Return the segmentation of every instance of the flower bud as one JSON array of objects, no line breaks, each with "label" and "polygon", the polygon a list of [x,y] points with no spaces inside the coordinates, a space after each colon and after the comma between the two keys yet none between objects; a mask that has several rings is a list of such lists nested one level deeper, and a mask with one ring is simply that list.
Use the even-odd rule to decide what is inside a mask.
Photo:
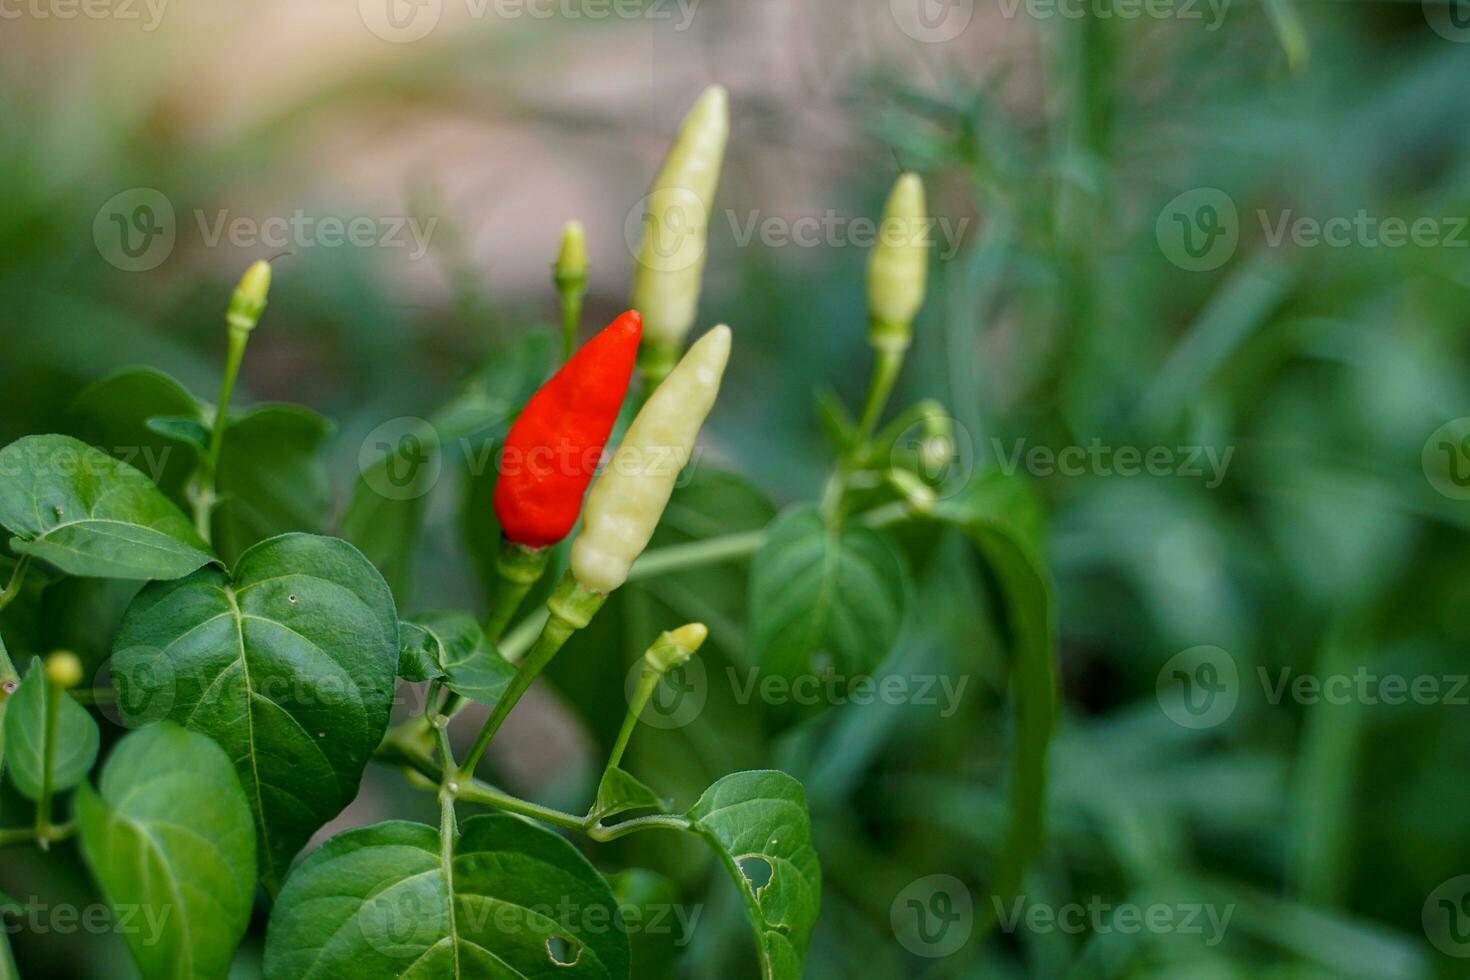
[{"label": "flower bud", "polygon": [[554,267],[554,282],[559,289],[575,288],[585,282],[588,266],[585,232],[580,222],[574,220],[566,223],[561,241],[560,248]]},{"label": "flower bud", "polygon": [[80,660],[75,654],[68,651],[58,651],[47,656],[44,664],[47,682],[61,689],[71,689],[80,684],[83,678],[83,668]]},{"label": "flower bud", "polygon": [[646,652],[644,658],[647,665],[660,674],[666,674],[682,665],[692,658],[708,637],[708,629],[703,623],[692,623],[664,633]]},{"label": "flower bud", "polygon": [[896,182],[886,203],[875,244],[870,253],[867,270],[867,287],[870,317],[870,341],[876,349],[902,351],[908,347],[914,318],[924,300],[927,269],[928,222],[922,180],[914,173],[904,173]]},{"label": "flower bud", "polygon": [[248,333],[255,328],[266,305],[271,279],[271,265],[263,260],[259,260],[250,266],[235,289],[228,308],[226,319],[230,329]]}]

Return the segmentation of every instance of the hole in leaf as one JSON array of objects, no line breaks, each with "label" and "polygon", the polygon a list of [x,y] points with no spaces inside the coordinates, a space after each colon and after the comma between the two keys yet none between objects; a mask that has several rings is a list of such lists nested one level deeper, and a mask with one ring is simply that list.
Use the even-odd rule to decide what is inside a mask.
[{"label": "hole in leaf", "polygon": [[288,602],[293,603],[297,603],[298,599],[295,594],[289,594],[288,597]]},{"label": "hole in leaf", "polygon": [[579,961],[582,951],[582,944],[576,940],[558,936],[547,937],[546,944],[547,954],[553,964],[560,967],[575,967]]},{"label": "hole in leaf", "polygon": [[773,876],[773,870],[771,864],[764,858],[756,855],[738,859],[738,865],[742,874],[750,884],[757,898],[770,883]]}]

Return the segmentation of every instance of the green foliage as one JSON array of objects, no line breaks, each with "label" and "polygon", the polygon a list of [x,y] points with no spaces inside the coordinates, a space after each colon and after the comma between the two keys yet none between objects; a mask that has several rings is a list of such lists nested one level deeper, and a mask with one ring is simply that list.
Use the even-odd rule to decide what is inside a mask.
[{"label": "green foliage", "polygon": [[228,976],[234,950],[248,926],[255,891],[256,869],[255,829],[250,807],[227,754],[210,739],[166,722],[130,734],[117,745],[103,768],[98,792],[84,784],[77,799],[82,854],[109,902],[141,970],[148,980],[214,980]]},{"label": "green foliage", "polygon": [[[97,723],[68,693],[54,690],[40,661],[35,659],[15,693],[6,701],[3,717],[4,732],[3,749],[10,779],[23,796],[33,801],[41,800],[45,786],[52,792],[65,792],[85,780],[97,758],[100,737]],[[54,740],[55,749],[51,761],[49,783],[46,778],[46,746],[48,738]],[[58,710],[53,722],[47,703],[54,693],[57,697]]]},{"label": "green foliage", "polygon": [[143,706],[129,723],[145,723],[163,716],[212,737],[229,752],[256,817],[262,878],[278,888],[292,859],[314,831],[355,798],[361,774],[386,729],[399,656],[398,622],[392,595],[376,569],[351,545],[336,539],[294,534],[271,539],[245,552],[230,575],[211,567],[183,580],[152,585],[137,597],[117,637],[114,670],[121,705]]},{"label": "green foliage", "polygon": [[408,679],[421,681],[442,678],[445,687],[463,697],[481,704],[493,705],[500,700],[516,671],[487,639],[475,618],[466,613],[440,611],[415,614],[402,624],[402,651],[400,655],[400,674]]},{"label": "green foliage", "polygon": [[71,575],[140,579],[170,579],[185,575],[214,558],[207,543],[198,536],[188,519],[138,470],[72,438],[52,435],[26,437],[0,450],[0,524],[16,535],[10,543],[13,550],[36,557]]},{"label": "green foliage", "polygon": [[764,980],[798,980],[821,900],[821,870],[812,841],[805,794],[800,784],[785,773],[773,772],[742,772],[722,778],[707,791],[689,813],[694,832],[705,838],[716,850],[744,900],[756,937]]},{"label": "green foliage", "polygon": [[315,851],[293,875],[275,906],[266,951],[266,980],[302,980],[350,975],[374,980],[414,976],[447,976],[525,978],[558,976],[583,980],[628,979],[630,951],[610,885],[574,847],[557,835],[511,815],[481,815],[466,820],[449,848],[441,849],[441,835],[429,826],[395,821],[347,832]]},{"label": "green foliage", "polygon": [[774,522],[752,564],[750,609],[752,644],[764,675],[785,680],[792,685],[793,699],[772,712],[780,724],[789,724],[802,714],[801,699],[814,693],[799,691],[803,682],[834,683],[844,689],[860,678],[871,676],[897,640],[903,621],[906,598],[906,577],[902,561],[893,545],[873,530],[855,525],[834,528],[814,506],[790,509]]}]

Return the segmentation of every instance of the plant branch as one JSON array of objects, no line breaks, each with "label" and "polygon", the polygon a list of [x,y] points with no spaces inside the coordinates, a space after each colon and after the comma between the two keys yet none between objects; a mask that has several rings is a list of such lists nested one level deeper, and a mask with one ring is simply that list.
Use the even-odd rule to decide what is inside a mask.
[{"label": "plant branch", "polygon": [[23,586],[25,577],[31,562],[31,555],[22,555],[19,559],[13,572],[10,581],[0,595],[0,610],[4,609],[17,597]]}]

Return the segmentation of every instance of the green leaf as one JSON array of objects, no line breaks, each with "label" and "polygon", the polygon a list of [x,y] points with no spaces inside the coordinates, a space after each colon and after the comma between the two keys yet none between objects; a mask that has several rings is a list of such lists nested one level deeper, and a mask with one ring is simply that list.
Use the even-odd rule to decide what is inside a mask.
[{"label": "green leaf", "polygon": [[680,948],[687,945],[691,938],[682,931],[689,925],[683,917],[679,891],[673,883],[661,875],[642,869],[633,869],[610,877],[609,881],[627,927],[632,957],[631,976],[637,980],[673,980]]},{"label": "green leaf", "polygon": [[183,580],[144,588],[128,611],[116,642],[113,669],[123,716],[134,725],[166,717],[213,737],[230,755],[256,817],[262,878],[276,888],[294,856],[314,832],[356,797],[364,767],[387,729],[400,647],[394,600],[380,574],[353,546],[340,540],[292,533],[263,542],[243,555],[230,575],[211,567]]},{"label": "green leaf", "polygon": [[990,470],[976,476],[963,495],[936,508],[936,517],[963,528],[992,570],[1001,587],[1012,649],[1011,702],[1015,718],[1011,766],[1008,784],[1008,823],[1005,846],[994,893],[1008,897],[1019,890],[1025,868],[1040,850],[1045,831],[1047,756],[1056,721],[1056,625],[1050,578],[1041,556],[1041,508],[1026,481]]},{"label": "green leaf", "polygon": [[599,821],[607,817],[635,810],[654,809],[666,812],[671,805],[642,782],[621,768],[614,767],[606,772],[601,780],[594,805],[588,816],[591,821]]},{"label": "green leaf", "polygon": [[285,532],[317,533],[325,529],[329,504],[328,476],[319,451],[333,427],[325,418],[305,408],[289,405],[265,405],[229,419],[222,443],[215,488],[220,500],[213,519],[214,541],[222,557],[231,562],[258,542]]},{"label": "green leaf", "polygon": [[[495,647],[489,643],[475,618],[464,612],[437,611],[416,614],[405,622],[411,631],[405,634],[400,656],[400,673],[409,679],[422,680],[443,676],[445,687],[479,704],[493,705],[499,701],[516,672],[516,668],[503,658]],[[405,673],[405,657],[413,661],[406,667],[425,676],[415,677]]]},{"label": "green leaf", "polygon": [[0,524],[18,536],[10,542],[14,550],[41,558],[69,575],[134,579],[173,579],[189,573],[214,557],[187,517],[139,470],[69,436],[28,436],[0,450]]},{"label": "green leaf", "polygon": [[[4,716],[6,758],[12,782],[25,797],[33,801],[41,799],[44,776],[47,704],[50,687],[41,661],[38,657],[32,663],[24,679],[9,701]],[[67,693],[62,692],[59,703],[51,784],[52,791],[58,793],[74,787],[85,779],[96,759],[99,747],[99,728],[92,716]]]},{"label": "green leaf", "polygon": [[166,374],[152,369],[130,369],[112,375],[87,387],[74,399],[71,408],[73,434],[144,471],[169,497],[182,506],[186,504],[184,488],[195,467],[197,454],[176,444],[174,435],[159,428],[154,417],[178,418],[200,428],[201,405],[183,385]]},{"label": "green leaf", "polygon": [[169,416],[151,416],[145,420],[146,429],[171,441],[182,443],[193,451],[193,457],[196,461],[206,457],[211,436],[210,432],[197,415],[173,415]]},{"label": "green leaf", "polygon": [[[208,980],[227,977],[233,954],[248,925],[254,897],[256,864],[255,837],[250,808],[227,754],[209,739],[166,722],[126,736],[112,753],[102,772],[99,793],[84,784],[77,800],[82,855],[113,909],[138,965],[147,980]],[[138,928],[122,929],[124,921]]]},{"label": "green leaf", "polygon": [[439,832],[427,825],[394,821],[350,831],[330,840],[306,859],[285,886],[272,913],[265,951],[265,980],[319,980],[341,977],[381,980],[402,977],[459,977],[552,980],[629,980],[629,943],[616,914],[616,900],[607,882],[566,839],[517,817],[497,814],[472,817],[464,822],[446,869]]},{"label": "green leaf", "polygon": [[[752,563],[750,612],[752,641],[762,673],[797,685],[819,679],[823,689],[830,683],[849,684],[872,674],[899,638],[907,596],[904,564],[893,546],[877,532],[860,525],[830,530],[815,507],[800,506],[784,512],[771,526],[766,541]],[[793,697],[766,706],[776,724],[783,726],[825,709],[825,705],[799,706]]]},{"label": "green leaf", "polygon": [[744,900],[754,930],[764,980],[799,980],[808,942],[819,913],[821,898],[821,869],[812,841],[804,790],[799,782],[778,770],[730,774],[712,785],[689,813],[694,832],[705,838],[716,850]]}]

